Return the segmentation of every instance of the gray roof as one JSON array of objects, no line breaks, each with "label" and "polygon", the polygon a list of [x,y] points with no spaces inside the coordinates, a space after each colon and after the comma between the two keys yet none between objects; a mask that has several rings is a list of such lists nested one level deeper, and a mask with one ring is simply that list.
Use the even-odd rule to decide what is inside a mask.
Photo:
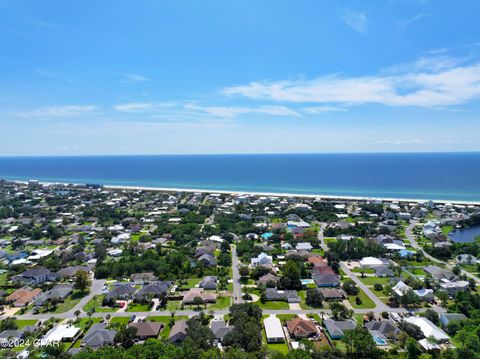
[{"label": "gray roof", "polygon": [[73,286],[71,285],[57,285],[49,291],[46,292],[41,294],[34,302],[35,306],[39,306],[43,305],[46,301],[54,298],[65,299],[73,290]]},{"label": "gray roof", "polygon": [[110,292],[106,294],[105,298],[108,299],[112,298],[115,299],[121,297],[127,297],[134,293],[136,289],[131,285],[127,284],[119,284],[121,285],[116,285]]},{"label": "gray roof", "polygon": [[371,321],[366,323],[365,326],[370,332],[375,332],[380,334],[386,338],[389,339],[396,339],[401,332],[401,331],[392,320],[382,320],[380,321]]},{"label": "gray roof", "polygon": [[357,324],[354,320],[350,319],[343,321],[337,321],[330,319],[325,319],[323,322],[327,330],[332,337],[340,337],[344,335],[344,331],[347,330],[352,330],[356,328]]},{"label": "gray roof", "polygon": [[114,339],[117,332],[113,330],[106,329],[106,324],[102,323],[94,323],[90,328],[82,340],[82,344],[93,348],[97,348],[106,345],[110,345],[114,343]]}]

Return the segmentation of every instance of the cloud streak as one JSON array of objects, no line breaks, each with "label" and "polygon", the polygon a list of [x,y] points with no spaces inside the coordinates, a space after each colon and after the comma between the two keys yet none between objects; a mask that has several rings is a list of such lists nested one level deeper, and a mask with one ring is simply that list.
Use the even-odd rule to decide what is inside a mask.
[{"label": "cloud streak", "polygon": [[342,20],[353,30],[362,34],[366,34],[368,30],[368,21],[367,16],[365,12],[356,12],[349,10],[347,10],[341,17]]},{"label": "cloud streak", "polygon": [[[230,96],[241,96],[246,98],[297,103],[327,104],[338,103],[347,105],[360,104],[380,104],[388,106],[414,106],[430,108],[458,105],[480,98],[480,63],[464,66],[450,67],[454,64],[444,61],[439,63],[423,60],[412,71],[391,75],[385,75],[354,77],[348,77],[335,74],[321,77],[310,80],[288,80],[272,82],[266,81],[254,82],[244,85],[234,86],[224,89],[223,93]],[[429,67],[428,71],[423,69]]]},{"label": "cloud streak", "polygon": [[94,112],[98,110],[98,106],[88,105],[66,105],[64,106],[55,106],[41,107],[28,111],[13,112],[10,114],[16,117],[33,118],[67,118],[76,117],[93,114]]}]

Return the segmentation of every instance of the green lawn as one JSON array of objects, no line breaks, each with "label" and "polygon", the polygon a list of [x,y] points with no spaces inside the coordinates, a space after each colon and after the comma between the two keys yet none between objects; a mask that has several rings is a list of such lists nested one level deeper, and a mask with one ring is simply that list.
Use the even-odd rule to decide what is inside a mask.
[{"label": "green lawn", "polygon": [[70,296],[65,299],[63,303],[59,303],[54,311],[49,311],[49,312],[57,314],[66,312],[72,309],[86,294],[87,293],[82,293],[78,291],[76,291]]},{"label": "green lawn", "polygon": [[87,312],[92,309],[93,309],[94,312],[113,312],[117,311],[118,308],[106,307],[102,307],[102,303],[104,296],[105,295],[98,295],[100,296],[96,296],[89,301],[83,308],[83,312]]},{"label": "green lawn", "polygon": [[27,326],[28,326],[37,325],[35,324],[39,321],[38,320],[32,319],[33,320],[21,319],[17,319],[16,322],[18,329],[21,329]]},{"label": "green lawn", "polygon": [[[146,318],[149,321],[160,322],[164,324],[164,327],[161,332],[160,337],[164,339],[167,339],[170,333],[171,329],[168,324],[169,324],[171,316],[150,316]],[[188,319],[188,317],[186,316],[175,316],[174,319],[175,321]]]},{"label": "green lawn", "polygon": [[264,303],[262,303],[259,301],[254,303],[257,304],[258,304],[261,309],[270,310],[280,310],[289,309],[289,306],[287,302],[279,301],[268,301]]},{"label": "green lawn", "polygon": [[[353,308],[358,309],[371,309],[375,307],[375,305],[373,301],[361,290],[357,296],[350,296],[349,295],[348,299]],[[355,299],[358,295],[362,302],[360,305],[356,305]]]},{"label": "green lawn", "polygon": [[288,321],[298,316],[294,314],[277,314],[277,319],[278,317],[283,324],[284,321]]},{"label": "green lawn", "polygon": [[129,312],[147,312],[151,310],[151,306],[149,304],[131,303],[130,303],[126,311]]},{"label": "green lawn", "polygon": [[6,273],[1,273],[0,276],[0,286],[6,285],[7,281],[8,274]]},{"label": "green lawn", "polygon": [[113,317],[110,321],[111,324],[116,323],[121,323],[125,325],[127,325],[130,319],[130,316],[123,316],[119,317]]},{"label": "green lawn", "polygon": [[367,277],[361,278],[363,277],[358,277],[362,282],[363,283],[368,286],[372,286],[377,283],[379,283],[383,285],[387,285],[389,281],[389,279],[388,278],[376,277]]},{"label": "green lawn", "polygon": [[361,272],[368,274],[373,274],[375,273],[374,269],[370,268],[353,268],[351,271],[355,273],[363,273]]},{"label": "green lawn", "polygon": [[443,226],[441,229],[443,234],[447,236],[453,229],[453,226],[450,226],[446,225],[448,226]]},{"label": "green lawn", "polygon": [[279,352],[285,355],[287,355],[289,351],[288,345],[285,343],[278,343],[272,344],[274,343],[268,343],[267,346],[268,349],[271,350]]},{"label": "green lawn", "polygon": [[210,304],[206,307],[209,309],[225,309],[230,307],[231,299],[231,297],[229,296],[226,296],[222,297],[218,297],[215,304]]},{"label": "green lawn", "polygon": [[74,322],[74,326],[80,327],[82,331],[85,331],[87,327],[91,326],[90,325],[90,324],[99,323],[101,320],[101,318],[93,317],[91,318],[80,318]]}]

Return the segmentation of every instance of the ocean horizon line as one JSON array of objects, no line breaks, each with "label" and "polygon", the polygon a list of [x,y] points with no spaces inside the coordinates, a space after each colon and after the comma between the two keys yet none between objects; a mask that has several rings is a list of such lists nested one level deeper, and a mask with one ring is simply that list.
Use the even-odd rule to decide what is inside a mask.
[{"label": "ocean horizon line", "polygon": [[147,153],[143,154],[78,154],[58,155],[54,154],[38,155],[33,154],[21,155],[0,155],[0,158],[57,158],[80,157],[131,157],[176,156],[268,156],[305,155],[412,155],[445,154],[480,154],[480,150],[472,150],[470,151],[385,151],[377,152],[373,151],[357,152],[287,152],[243,153],[165,153],[151,154]]}]

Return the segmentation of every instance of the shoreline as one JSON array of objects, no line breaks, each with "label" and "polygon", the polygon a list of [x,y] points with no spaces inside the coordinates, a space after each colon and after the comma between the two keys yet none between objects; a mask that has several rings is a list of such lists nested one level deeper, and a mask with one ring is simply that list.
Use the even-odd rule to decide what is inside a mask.
[{"label": "shoreline", "polygon": [[[370,196],[363,196],[329,195],[319,193],[317,194],[305,194],[277,192],[238,191],[226,190],[204,189],[181,188],[173,187],[155,187],[145,186],[123,185],[106,185],[100,184],[104,189],[123,190],[169,192],[202,193],[218,194],[241,195],[276,197],[289,198],[301,198],[333,200],[356,201],[372,201],[401,202],[424,203],[431,202],[437,204],[467,205],[480,206],[480,201],[451,200],[441,199],[428,199],[402,198]],[[41,185],[61,185],[66,186],[70,185],[79,186],[85,186],[87,183],[52,182],[37,181]],[[20,180],[6,180],[10,182],[28,184],[28,181]]]}]

